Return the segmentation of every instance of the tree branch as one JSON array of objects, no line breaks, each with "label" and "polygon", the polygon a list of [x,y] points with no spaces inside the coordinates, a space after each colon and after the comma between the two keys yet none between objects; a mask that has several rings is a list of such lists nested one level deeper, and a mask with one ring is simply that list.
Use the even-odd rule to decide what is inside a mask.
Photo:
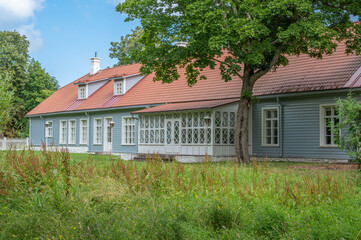
[{"label": "tree branch", "polygon": [[[230,67],[232,66],[227,63],[219,60],[218,59],[210,58],[210,59],[220,63],[223,64],[225,64],[228,68],[232,68]],[[243,80],[244,80],[244,77],[237,72],[234,72],[237,76]]]},{"label": "tree branch", "polygon": [[263,70],[260,70],[256,72],[251,76],[250,75],[250,80],[251,84],[254,84],[256,81],[257,80],[271,70],[278,61],[280,56],[280,49],[277,49],[269,65],[269,67]]}]

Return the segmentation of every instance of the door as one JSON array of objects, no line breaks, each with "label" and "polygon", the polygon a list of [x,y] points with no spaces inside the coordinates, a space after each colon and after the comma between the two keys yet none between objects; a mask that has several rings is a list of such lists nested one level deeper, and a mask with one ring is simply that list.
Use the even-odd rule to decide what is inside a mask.
[{"label": "door", "polygon": [[111,124],[112,122],[112,118],[105,118],[104,125],[104,147],[103,151],[106,152],[112,152],[112,137],[113,139],[112,128]]},{"label": "door", "polygon": [[178,154],[180,149],[180,119],[168,119],[170,120],[166,120],[166,134],[165,149],[166,153]]}]

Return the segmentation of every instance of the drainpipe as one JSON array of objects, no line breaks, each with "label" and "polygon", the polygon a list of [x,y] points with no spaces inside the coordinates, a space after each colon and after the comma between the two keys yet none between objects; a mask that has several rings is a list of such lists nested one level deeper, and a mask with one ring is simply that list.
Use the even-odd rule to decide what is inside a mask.
[{"label": "drainpipe", "polygon": [[43,121],[44,133],[44,138],[46,136],[45,123],[45,118],[42,118],[44,117],[40,115],[40,119],[44,120]]},{"label": "drainpipe", "polygon": [[[85,116],[87,117],[87,121],[88,127],[87,125],[88,131],[88,141],[87,143],[88,147],[88,151],[89,153],[89,149],[90,145],[89,147],[90,143],[90,120],[89,113],[87,112],[85,112]],[[80,135],[79,137],[81,137]],[[79,132],[80,134],[80,131]]]},{"label": "drainpipe", "polygon": [[284,123],[283,119],[284,111],[284,107],[279,100],[279,97],[276,98],[278,105],[279,103],[279,123],[280,127],[279,138],[280,145],[279,154],[280,157],[283,157],[283,148],[284,130]]}]

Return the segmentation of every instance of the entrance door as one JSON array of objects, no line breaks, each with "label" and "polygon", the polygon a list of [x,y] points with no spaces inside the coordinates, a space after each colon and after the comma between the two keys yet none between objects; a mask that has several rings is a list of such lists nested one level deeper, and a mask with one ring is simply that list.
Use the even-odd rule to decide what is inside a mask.
[{"label": "entrance door", "polygon": [[178,154],[180,149],[180,119],[169,119],[171,120],[166,120],[166,128],[165,149],[166,153],[169,153]]},{"label": "entrance door", "polygon": [[105,118],[104,125],[104,152],[112,152],[112,127],[110,123],[112,122],[112,118]]}]

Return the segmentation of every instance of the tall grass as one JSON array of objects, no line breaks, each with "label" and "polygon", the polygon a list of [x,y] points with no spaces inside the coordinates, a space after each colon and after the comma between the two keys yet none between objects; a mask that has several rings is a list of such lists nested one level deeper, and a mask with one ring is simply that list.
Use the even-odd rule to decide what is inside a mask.
[{"label": "tall grass", "polygon": [[8,151],[0,169],[0,239],[18,238],[83,239],[121,239],[125,238],[164,239],[236,239],[356,239],[360,237],[361,223],[361,210],[359,206],[361,188],[357,176],[352,171],[348,173],[299,171],[287,168],[274,167],[266,161],[261,163],[254,160],[252,164],[241,165],[231,161],[224,163],[212,163],[208,161],[198,164],[165,163],[157,155],[149,156],[146,162],[121,161],[110,157],[106,161],[98,162],[91,156],[74,162],[65,148],[50,153],[44,146],[42,152],[26,151]]}]

